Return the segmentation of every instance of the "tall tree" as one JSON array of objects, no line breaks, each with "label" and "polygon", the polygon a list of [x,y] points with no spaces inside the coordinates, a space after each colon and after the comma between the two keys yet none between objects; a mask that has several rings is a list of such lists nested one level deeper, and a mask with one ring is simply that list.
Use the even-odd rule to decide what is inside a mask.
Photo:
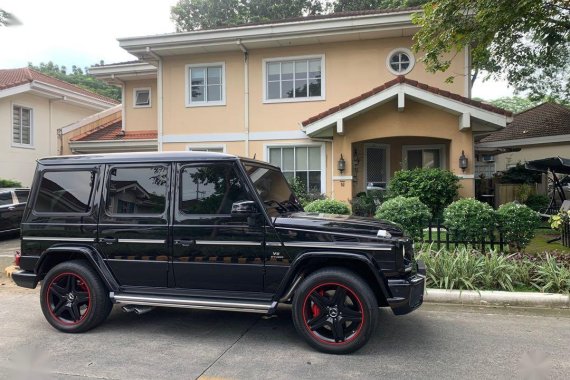
[{"label": "tall tree", "polygon": [[382,9],[388,9],[412,7],[422,5],[428,2],[430,0],[337,0],[333,2],[333,6],[334,12],[341,12],[365,10]]},{"label": "tall tree", "polygon": [[[121,101],[121,92],[119,88],[108,84],[86,73],[88,68],[84,70],[74,64],[69,73],[66,66],[60,66],[50,61],[47,63],[43,62],[36,66],[31,63],[28,64],[28,67],[45,74],[94,92],[101,95],[117,100]],[[96,65],[101,65],[105,63],[101,61]]]},{"label": "tall tree", "polygon": [[5,26],[7,24],[8,20],[8,13],[5,11],[1,9],[0,10],[0,26]]},{"label": "tall tree", "polygon": [[[505,76],[509,83],[519,91],[528,91],[530,98],[534,100],[546,97],[566,102],[570,101],[570,3],[566,0],[433,0],[423,6],[423,12],[416,15],[413,21],[422,28],[415,36],[415,50],[424,52],[423,60],[429,72],[446,71],[455,55],[464,48],[471,48],[474,77],[482,70],[492,77]],[[447,80],[454,80],[451,75]]]},{"label": "tall tree", "polygon": [[263,0],[179,0],[176,5],[171,8],[171,18],[175,24],[177,31],[188,31],[202,29],[209,29],[227,26],[233,26],[247,23],[268,21],[317,14],[323,11],[323,3],[319,0],[293,0],[285,1]]}]

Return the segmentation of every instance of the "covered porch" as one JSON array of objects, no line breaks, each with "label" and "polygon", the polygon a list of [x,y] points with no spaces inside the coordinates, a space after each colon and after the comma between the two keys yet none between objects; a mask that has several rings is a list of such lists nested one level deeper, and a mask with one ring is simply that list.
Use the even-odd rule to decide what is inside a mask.
[{"label": "covered porch", "polygon": [[[460,178],[460,197],[471,197],[475,196],[474,181],[474,134],[504,128],[512,115],[507,111],[400,77],[368,92],[328,110],[303,122],[303,129],[310,138],[326,139],[331,142],[329,175],[332,182],[331,197],[343,201],[348,201],[362,191],[383,190],[396,171],[404,169],[435,167],[450,170]],[[468,159],[466,165],[460,162],[460,158]]]}]

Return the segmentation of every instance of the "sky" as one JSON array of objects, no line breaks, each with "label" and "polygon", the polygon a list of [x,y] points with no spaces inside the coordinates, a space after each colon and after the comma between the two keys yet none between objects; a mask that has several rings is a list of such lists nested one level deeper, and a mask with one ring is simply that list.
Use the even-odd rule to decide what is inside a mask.
[{"label": "sky", "polygon": [[[37,64],[50,61],[70,68],[74,64],[84,69],[102,60],[106,63],[123,62],[136,58],[120,48],[116,38],[158,34],[175,32],[174,24],[170,19],[170,8],[177,0],[90,0],[0,0],[0,8],[14,15],[21,21],[22,25],[5,28],[0,28],[0,65],[1,69],[24,67],[30,62]],[[506,82],[488,81],[484,83],[478,79],[473,88],[473,96],[489,100],[504,96],[512,96],[513,91],[507,86]]]}]

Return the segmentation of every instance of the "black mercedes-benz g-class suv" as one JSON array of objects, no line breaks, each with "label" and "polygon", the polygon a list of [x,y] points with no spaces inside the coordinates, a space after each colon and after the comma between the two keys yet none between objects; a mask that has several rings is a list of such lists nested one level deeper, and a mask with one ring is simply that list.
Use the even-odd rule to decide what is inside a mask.
[{"label": "black mercedes-benz g-class suv", "polygon": [[294,325],[302,337],[315,348],[329,353],[348,353],[362,347],[373,333],[377,323],[379,306],[389,306],[395,314],[405,314],[420,306],[423,299],[426,266],[414,259],[412,243],[394,224],[366,218],[305,213],[280,170],[266,163],[218,153],[173,152],[163,153],[90,155],[46,158],[39,160],[29,200],[22,221],[22,250],[17,262],[21,270],[12,275],[18,285],[34,289],[41,280],[41,308],[48,322],[58,330],[75,333],[90,329],[105,321],[114,302],[139,307],[159,306],[238,311],[272,314],[280,303],[291,303]]}]

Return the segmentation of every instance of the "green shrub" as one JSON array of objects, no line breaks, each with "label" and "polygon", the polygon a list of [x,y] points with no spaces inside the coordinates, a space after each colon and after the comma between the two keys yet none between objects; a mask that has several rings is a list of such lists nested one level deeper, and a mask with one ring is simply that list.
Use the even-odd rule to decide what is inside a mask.
[{"label": "green shrub", "polygon": [[352,210],[352,214],[358,216],[363,216],[368,217],[373,216],[375,212],[377,207],[376,203],[375,198],[371,196],[364,192],[360,192],[351,201]]},{"label": "green shrub", "polygon": [[442,289],[458,289],[477,290],[481,278],[483,274],[483,266],[480,254],[473,253],[465,248],[460,248],[453,251],[448,251],[444,249],[437,251],[422,251],[417,257],[425,261],[427,272],[427,287]]},{"label": "green shrub", "polygon": [[504,239],[509,245],[511,251],[519,251],[525,248],[535,236],[535,230],[540,224],[540,218],[537,212],[532,210],[527,206],[512,202],[501,205],[497,211],[497,217]]},{"label": "green shrub", "polygon": [[340,201],[327,199],[317,200],[311,202],[304,207],[306,212],[312,212],[333,214],[348,215],[350,214],[350,209],[347,204]]},{"label": "green shrub", "polygon": [[290,182],[290,187],[297,197],[302,206],[305,206],[315,200],[326,199],[325,195],[319,192],[311,191],[307,191],[306,187],[304,182],[295,177],[291,183]]},{"label": "green shrub", "polygon": [[19,182],[14,180],[2,179],[0,177],[0,188],[5,188],[22,187],[22,184]]},{"label": "green shrub", "polygon": [[464,198],[451,203],[444,211],[444,224],[448,229],[450,234],[454,239],[472,242],[480,242],[487,234],[486,230],[492,229],[495,224],[495,213],[491,206],[486,203],[481,202],[472,198]]},{"label": "green shrub", "polygon": [[513,279],[517,277],[519,274],[517,270],[517,264],[507,258],[508,257],[495,251],[491,251],[488,255],[482,256],[482,266],[481,287],[484,289],[495,289],[513,291]]},{"label": "green shrub", "polygon": [[458,196],[459,182],[459,178],[449,171],[435,168],[429,169],[416,168],[412,170],[404,170],[396,172],[394,176],[391,180],[388,188],[390,197],[400,196],[409,197],[418,197],[430,210],[434,217],[441,217],[444,208],[448,205]]},{"label": "green shrub", "polygon": [[545,262],[535,264],[534,273],[535,273],[532,279],[532,285],[542,292],[570,293],[570,269],[558,263],[556,259],[547,254]]},{"label": "green shrub", "polygon": [[524,204],[526,205],[533,210],[538,212],[545,209],[549,206],[550,200],[547,196],[539,194],[530,194]]},{"label": "green shrub", "polygon": [[398,196],[384,202],[378,209],[375,216],[378,219],[382,219],[394,222],[399,224],[409,236],[416,240],[422,238],[423,234],[423,230],[428,224],[432,216],[428,207],[420,201],[419,197],[413,197],[407,198],[402,196]]}]

